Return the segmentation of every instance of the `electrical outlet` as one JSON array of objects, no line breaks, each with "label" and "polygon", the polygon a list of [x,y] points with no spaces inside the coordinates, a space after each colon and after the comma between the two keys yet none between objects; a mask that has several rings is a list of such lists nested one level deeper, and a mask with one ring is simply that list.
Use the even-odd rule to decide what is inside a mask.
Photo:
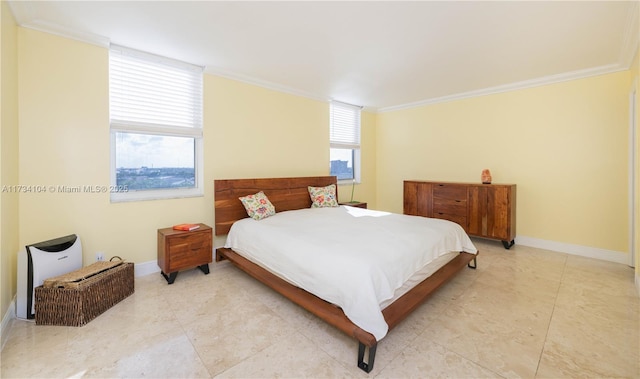
[{"label": "electrical outlet", "polygon": [[97,252],[96,255],[96,261],[103,261],[105,260],[104,253],[102,252]]}]

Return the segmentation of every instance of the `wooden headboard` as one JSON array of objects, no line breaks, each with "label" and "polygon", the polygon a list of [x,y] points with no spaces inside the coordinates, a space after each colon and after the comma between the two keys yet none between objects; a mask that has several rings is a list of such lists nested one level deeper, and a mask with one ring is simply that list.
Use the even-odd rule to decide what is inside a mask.
[{"label": "wooden headboard", "polygon": [[308,186],[321,187],[336,183],[336,197],[337,195],[337,178],[333,176],[313,177],[267,178],[251,179],[236,179],[214,180],[215,235],[226,235],[235,221],[248,217],[246,211],[239,198],[248,195],[263,191],[268,198],[275,207],[277,212],[306,208],[311,207],[311,201],[308,190]]}]

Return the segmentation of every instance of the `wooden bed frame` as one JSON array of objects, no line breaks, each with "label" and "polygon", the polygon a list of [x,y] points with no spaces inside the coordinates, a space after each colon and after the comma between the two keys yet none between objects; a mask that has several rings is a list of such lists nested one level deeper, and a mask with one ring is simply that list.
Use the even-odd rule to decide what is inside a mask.
[{"label": "wooden bed frame", "polygon": [[[307,186],[321,187],[336,183],[337,192],[337,180],[335,176],[247,179],[214,180],[215,235],[226,235],[235,221],[248,217],[239,197],[263,191],[275,207],[277,212],[306,208],[312,206]],[[368,373],[373,369],[377,342],[374,336],[355,325],[346,317],[341,308],[287,282],[245,258],[228,248],[217,248],[216,253],[216,262],[227,259],[239,268],[292,301],[355,339],[359,342],[357,366]],[[390,331],[405,318],[438,288],[450,279],[465,266],[476,269],[476,255],[462,252],[459,255],[394,302],[385,308],[382,312]],[[365,352],[368,347],[368,358],[365,362]]]}]

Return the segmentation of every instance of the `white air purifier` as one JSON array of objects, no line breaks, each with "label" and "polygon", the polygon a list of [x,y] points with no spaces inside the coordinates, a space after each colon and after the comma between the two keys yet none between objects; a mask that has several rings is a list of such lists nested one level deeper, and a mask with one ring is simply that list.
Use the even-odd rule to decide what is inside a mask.
[{"label": "white air purifier", "polygon": [[80,239],[76,234],[66,236],[33,244],[26,245],[26,249],[18,252],[17,275],[16,316],[22,319],[35,319],[35,288],[43,284],[45,279],[61,275],[82,268],[82,248]]}]

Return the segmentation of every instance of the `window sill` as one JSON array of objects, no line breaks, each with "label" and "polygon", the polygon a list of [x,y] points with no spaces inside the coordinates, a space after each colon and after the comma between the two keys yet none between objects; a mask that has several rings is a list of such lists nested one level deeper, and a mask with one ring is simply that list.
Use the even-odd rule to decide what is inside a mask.
[{"label": "window sill", "polygon": [[205,192],[200,188],[194,188],[192,189],[173,189],[153,190],[118,192],[114,192],[110,194],[110,199],[111,203],[130,202],[139,201],[172,199],[196,197],[203,197]]},{"label": "window sill", "polygon": [[[338,180],[337,183],[338,185],[343,186],[350,185],[354,184],[354,183],[353,179],[346,179],[344,180]],[[356,180],[355,183],[356,184],[361,184],[361,181]]]}]

